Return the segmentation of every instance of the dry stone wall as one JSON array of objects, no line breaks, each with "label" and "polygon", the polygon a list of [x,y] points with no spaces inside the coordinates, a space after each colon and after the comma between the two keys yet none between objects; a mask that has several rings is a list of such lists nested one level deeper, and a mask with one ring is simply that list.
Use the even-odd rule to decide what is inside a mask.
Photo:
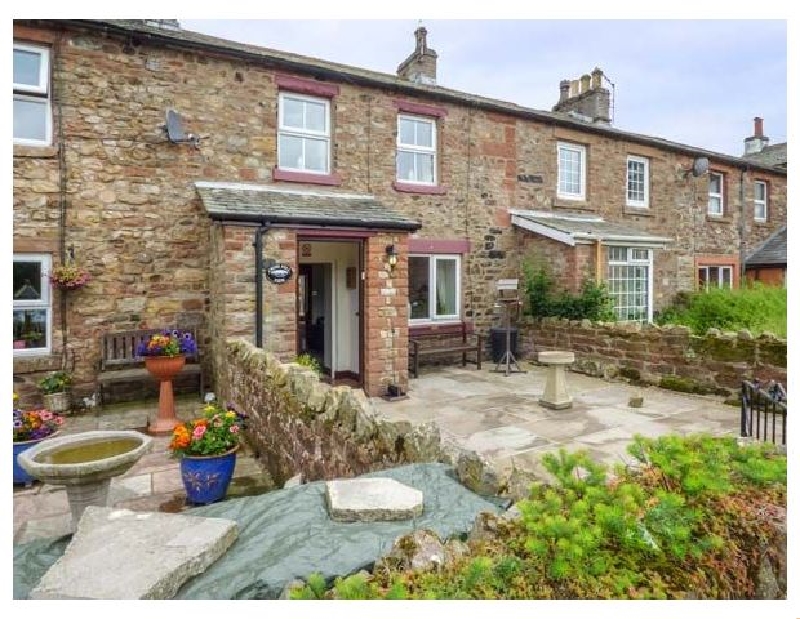
[{"label": "dry stone wall", "polygon": [[548,350],[567,350],[575,352],[576,360],[571,369],[592,375],[609,378],[616,376],[684,391],[727,394],[738,389],[745,377],[786,382],[786,341],[769,334],[755,338],[749,331],[723,332],[711,329],[705,336],[693,335],[688,327],[669,325],[660,326],[635,323],[610,323],[547,318],[536,320],[528,318],[520,324],[520,345],[522,353],[533,359],[538,352]]}]

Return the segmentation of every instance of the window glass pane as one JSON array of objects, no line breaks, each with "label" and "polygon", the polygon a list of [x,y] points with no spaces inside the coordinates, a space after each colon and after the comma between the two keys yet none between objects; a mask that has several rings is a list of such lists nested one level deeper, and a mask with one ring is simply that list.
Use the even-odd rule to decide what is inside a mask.
[{"label": "window glass pane", "polygon": [[281,101],[283,107],[282,111],[283,115],[283,126],[300,129],[304,129],[303,102],[295,99],[284,97]]},{"label": "window glass pane", "polygon": [[649,250],[643,249],[631,249],[631,258],[634,260],[649,260]]},{"label": "window glass pane", "polygon": [[415,123],[412,121],[401,117],[398,121],[399,125],[398,129],[399,133],[400,143],[412,145],[415,143],[414,132],[414,127]]},{"label": "window glass pane", "polygon": [[414,154],[404,151],[397,151],[397,177],[399,180],[414,181]]},{"label": "window glass pane", "polygon": [[14,49],[13,54],[13,84],[28,85],[39,87],[40,85],[41,54],[24,50]]},{"label": "window glass pane", "polygon": [[436,259],[436,316],[443,316],[454,315],[457,313],[456,304],[456,278],[457,276],[455,259]]},{"label": "window glass pane", "polygon": [[42,292],[41,288],[42,274],[42,264],[37,261],[26,262],[14,261],[13,266],[13,298],[16,300],[42,300]]},{"label": "window glass pane", "polygon": [[623,247],[609,247],[609,259],[612,261],[627,261],[627,248]]},{"label": "window glass pane", "polygon": [[[649,313],[649,300],[648,293],[650,268],[645,266],[624,264],[613,264],[608,267],[608,290],[614,304],[614,311],[618,319],[622,321],[646,321]],[[623,251],[627,255],[627,248],[610,248],[610,254],[614,253],[619,257]]]},{"label": "window glass pane", "polygon": [[765,183],[759,183],[758,181],[755,185],[755,193],[756,199],[761,201],[765,200],[766,194],[766,187]]},{"label": "window glass pane", "polygon": [[721,193],[721,176],[717,174],[711,174],[709,178],[709,193],[717,194]]},{"label": "window glass pane", "polygon": [[303,139],[295,136],[279,135],[279,151],[280,155],[279,166],[286,169],[302,169],[303,165],[302,150],[302,145]]},{"label": "window glass pane", "polygon": [[426,319],[430,317],[429,310],[429,303],[430,297],[429,290],[430,286],[429,277],[429,258],[425,257],[412,257],[409,257],[409,292],[410,314],[410,319]]},{"label": "window glass pane", "polygon": [[561,148],[559,158],[559,188],[562,193],[573,194],[581,194],[581,153],[577,151]]},{"label": "window glass pane", "polygon": [[47,346],[46,335],[46,328],[47,324],[46,320],[47,310],[43,309],[15,309],[13,312],[13,343],[15,349],[38,348],[44,348]]},{"label": "window glass pane", "polygon": [[766,205],[764,202],[758,203],[758,201],[755,205],[755,217],[758,219],[766,219]]},{"label": "window glass pane", "polygon": [[326,131],[325,111],[326,107],[324,103],[310,102],[305,102],[306,118],[305,128],[310,130],[322,132]]},{"label": "window glass pane", "polygon": [[47,105],[45,101],[36,101],[17,99],[15,98],[13,102],[13,112],[14,138],[44,141],[47,139]]},{"label": "window glass pane", "polygon": [[707,289],[708,285],[708,269],[705,267],[701,267],[698,272],[698,284],[700,289]]},{"label": "window glass pane", "polygon": [[317,172],[327,172],[327,157],[328,141],[316,139],[305,139],[305,168]]},{"label": "window glass pane", "polygon": [[732,269],[729,267],[721,267],[721,287],[726,288],[730,288],[732,283]]},{"label": "window glass pane", "polygon": [[722,212],[721,199],[718,197],[709,197],[708,208],[709,213],[714,213],[718,214]]},{"label": "window glass pane", "polygon": [[423,121],[418,121],[416,124],[416,145],[429,148],[433,146],[432,139],[432,123]]},{"label": "window glass pane", "polygon": [[417,176],[416,180],[419,182],[433,183],[433,171],[434,159],[433,155],[417,153],[416,156],[416,170]]}]

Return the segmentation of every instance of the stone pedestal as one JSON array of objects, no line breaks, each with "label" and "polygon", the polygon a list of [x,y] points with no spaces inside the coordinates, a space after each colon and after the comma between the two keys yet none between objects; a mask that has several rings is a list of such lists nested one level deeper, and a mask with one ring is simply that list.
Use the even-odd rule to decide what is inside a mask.
[{"label": "stone pedestal", "polygon": [[548,370],[544,392],[538,403],[547,408],[558,410],[572,408],[572,399],[567,390],[565,370],[565,366],[570,365],[574,362],[574,353],[565,351],[547,351],[539,353],[538,358],[539,362],[548,365]]},{"label": "stone pedestal", "polygon": [[66,490],[72,517],[72,531],[75,532],[86,507],[92,506],[99,507],[106,507],[107,503],[111,479],[108,478],[96,483],[77,485],[70,485],[66,486]]}]

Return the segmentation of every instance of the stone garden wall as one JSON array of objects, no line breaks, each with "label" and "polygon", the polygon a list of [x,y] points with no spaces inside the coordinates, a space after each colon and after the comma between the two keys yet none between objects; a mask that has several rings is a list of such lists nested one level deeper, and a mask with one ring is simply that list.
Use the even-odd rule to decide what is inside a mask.
[{"label": "stone garden wall", "polygon": [[727,394],[738,390],[743,378],[756,378],[786,383],[786,360],[787,342],[768,333],[756,338],[747,330],[724,333],[711,328],[705,336],[693,335],[688,327],[669,325],[641,325],[637,323],[608,323],[547,318],[536,320],[528,318],[520,324],[520,347],[523,355],[534,360],[537,352],[548,350],[571,350],[577,358],[571,369],[588,374],[608,378],[617,376],[682,391]]},{"label": "stone garden wall", "polygon": [[344,387],[336,387],[320,382],[315,372],[297,364],[279,362],[274,355],[240,339],[227,341],[223,347],[223,358],[216,360],[218,397],[248,415],[248,439],[278,486],[295,475],[302,474],[305,481],[354,476],[411,462],[453,462],[441,445],[438,427],[430,423],[414,427],[408,421],[389,421],[375,417],[362,391]]}]

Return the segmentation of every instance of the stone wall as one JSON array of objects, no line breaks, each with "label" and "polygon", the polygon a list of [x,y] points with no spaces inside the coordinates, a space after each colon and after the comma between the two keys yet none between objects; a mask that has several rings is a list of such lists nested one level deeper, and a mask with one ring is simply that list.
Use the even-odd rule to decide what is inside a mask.
[{"label": "stone wall", "polygon": [[297,364],[283,364],[272,354],[239,339],[225,342],[221,357],[216,360],[218,398],[248,415],[248,438],[278,486],[299,473],[307,481],[353,476],[410,462],[451,461],[441,444],[438,427],[431,423],[413,427],[408,421],[388,421],[376,417],[362,392],[348,387],[333,387],[320,381],[314,372]]},{"label": "stone wall", "polygon": [[576,360],[571,369],[593,375],[609,378],[617,376],[673,389],[705,393],[729,394],[738,390],[743,379],[756,377],[764,381],[772,379],[786,385],[787,369],[787,342],[768,334],[755,338],[747,331],[721,333],[712,329],[704,336],[693,335],[688,327],[668,325],[660,326],[635,323],[608,323],[545,318],[538,321],[527,317],[520,325],[520,346],[522,354],[534,360],[537,352],[549,350],[566,350],[575,352]]}]

